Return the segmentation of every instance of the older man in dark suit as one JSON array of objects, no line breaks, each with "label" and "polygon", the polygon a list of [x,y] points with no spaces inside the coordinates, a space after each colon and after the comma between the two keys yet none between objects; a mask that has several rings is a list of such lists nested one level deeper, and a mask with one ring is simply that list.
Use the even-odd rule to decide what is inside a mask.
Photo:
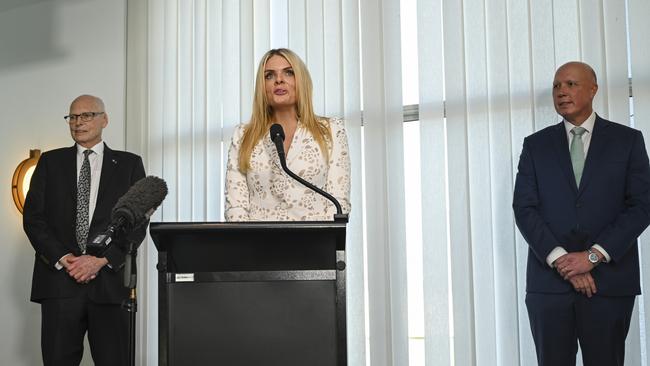
[{"label": "older man in dark suit", "polygon": [[644,140],[640,131],[601,118],[592,110],[592,101],[598,89],[596,76],[592,68],[582,62],[569,62],[557,70],[553,84],[554,107],[564,120],[529,136],[524,140],[515,187],[513,206],[517,225],[529,246],[526,302],[539,365],[559,366],[574,365],[579,341],[584,365],[623,365],[626,339],[636,295],[640,294],[639,264],[637,238],[650,223],[650,171]]},{"label": "older man in dark suit", "polygon": [[42,316],[42,333],[41,342],[44,365],[79,365],[83,354],[83,338],[87,331],[93,360],[96,365],[127,365],[128,314],[119,304],[128,297],[128,290],[123,285],[123,268],[127,239],[139,246],[144,237],[145,227],[128,237],[112,245],[101,258],[86,253],[86,243],[109,225],[112,208],[119,198],[137,181],[146,175],[140,156],[126,152],[112,150],[102,142],[102,132],[109,122],[102,100],[86,94],[73,100],[66,118],[75,146],[49,151],[42,154],[34,173],[24,209],[24,229],[35,251],[35,259],[32,285],[31,300],[41,304]]}]

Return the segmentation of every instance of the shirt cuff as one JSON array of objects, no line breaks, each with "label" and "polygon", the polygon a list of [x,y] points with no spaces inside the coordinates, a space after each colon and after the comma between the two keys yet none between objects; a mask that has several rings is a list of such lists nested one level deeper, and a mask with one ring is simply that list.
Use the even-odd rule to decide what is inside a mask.
[{"label": "shirt cuff", "polygon": [[598,244],[594,244],[592,247],[592,248],[596,249],[601,253],[602,253],[604,257],[603,262],[607,263],[610,262],[611,258],[607,252],[605,251],[603,247]]},{"label": "shirt cuff", "polygon": [[552,268],[554,268],[553,262],[562,256],[569,253],[565,250],[565,249],[559,246],[556,246],[547,257],[546,260],[547,264]]},{"label": "shirt cuff", "polygon": [[60,258],[55,264],[55,268],[58,270],[60,270],[64,268],[61,264],[61,260],[66,256],[72,253],[69,253],[65,255]]}]

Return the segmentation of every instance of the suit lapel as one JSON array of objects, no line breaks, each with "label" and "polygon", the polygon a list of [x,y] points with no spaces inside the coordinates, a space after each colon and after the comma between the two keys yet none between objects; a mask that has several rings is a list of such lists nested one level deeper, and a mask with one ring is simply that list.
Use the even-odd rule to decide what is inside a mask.
[{"label": "suit lapel", "polygon": [[584,192],[586,186],[589,184],[593,177],[601,160],[602,154],[607,144],[607,138],[606,129],[610,122],[604,120],[598,116],[596,116],[588,151],[580,184],[578,195]]},{"label": "suit lapel", "polygon": [[554,147],[560,167],[566,178],[573,189],[574,192],[577,192],[578,188],[575,181],[575,178],[571,161],[567,136],[565,127],[564,126],[564,122],[561,122],[556,125],[553,138],[554,142]]},{"label": "suit lapel", "polygon": [[77,185],[77,149],[76,144],[69,148],[64,160],[62,163],[62,168],[63,176],[67,183],[63,185],[67,190],[66,194],[75,202],[75,206],[76,208]]},{"label": "suit lapel", "polygon": [[116,158],[112,150],[104,143],[104,149],[100,179],[98,190],[98,194],[95,209],[93,216],[93,221],[94,223],[98,213],[111,211],[111,207],[105,207],[106,197],[107,192],[119,163]]}]

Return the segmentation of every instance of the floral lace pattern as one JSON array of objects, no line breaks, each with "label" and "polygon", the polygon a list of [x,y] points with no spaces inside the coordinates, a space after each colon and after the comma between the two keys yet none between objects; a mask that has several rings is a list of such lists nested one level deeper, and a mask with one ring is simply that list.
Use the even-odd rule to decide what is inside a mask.
[{"label": "floral lace pattern", "polygon": [[[276,149],[268,134],[256,145],[252,152],[249,171],[244,175],[238,170],[240,148],[245,124],[240,124],[235,130],[229,151],[225,183],[225,217],[227,221],[330,221],[337,210],[330,201],[291,178],[282,169]],[[334,196],[340,203],[345,214],[350,212],[350,162],[347,138],[343,119],[333,118],[328,120],[332,135],[332,142],[327,144],[330,151],[329,161],[326,161],[318,144],[310,133],[299,122],[287,155],[287,167],[304,179]]]}]

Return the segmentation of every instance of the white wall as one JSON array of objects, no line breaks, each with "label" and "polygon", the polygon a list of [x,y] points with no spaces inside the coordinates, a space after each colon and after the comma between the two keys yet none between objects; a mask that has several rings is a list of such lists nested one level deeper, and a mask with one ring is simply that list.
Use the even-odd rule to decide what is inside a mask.
[{"label": "white wall", "polygon": [[[29,149],[39,148],[43,151],[58,147],[73,145],[63,118],[72,99],[82,93],[96,94],[104,99],[109,115],[109,125],[104,132],[104,140],[113,148],[124,149],[126,29],[126,0],[0,0],[0,145],[3,149],[0,159],[0,259],[0,321],[4,335],[0,344],[0,358],[3,365],[28,366],[41,364],[40,351],[40,306],[29,301],[34,253],[22,229],[22,218],[11,198],[10,185],[13,172],[18,163],[28,157]],[[92,365],[86,358],[83,364]]]}]

